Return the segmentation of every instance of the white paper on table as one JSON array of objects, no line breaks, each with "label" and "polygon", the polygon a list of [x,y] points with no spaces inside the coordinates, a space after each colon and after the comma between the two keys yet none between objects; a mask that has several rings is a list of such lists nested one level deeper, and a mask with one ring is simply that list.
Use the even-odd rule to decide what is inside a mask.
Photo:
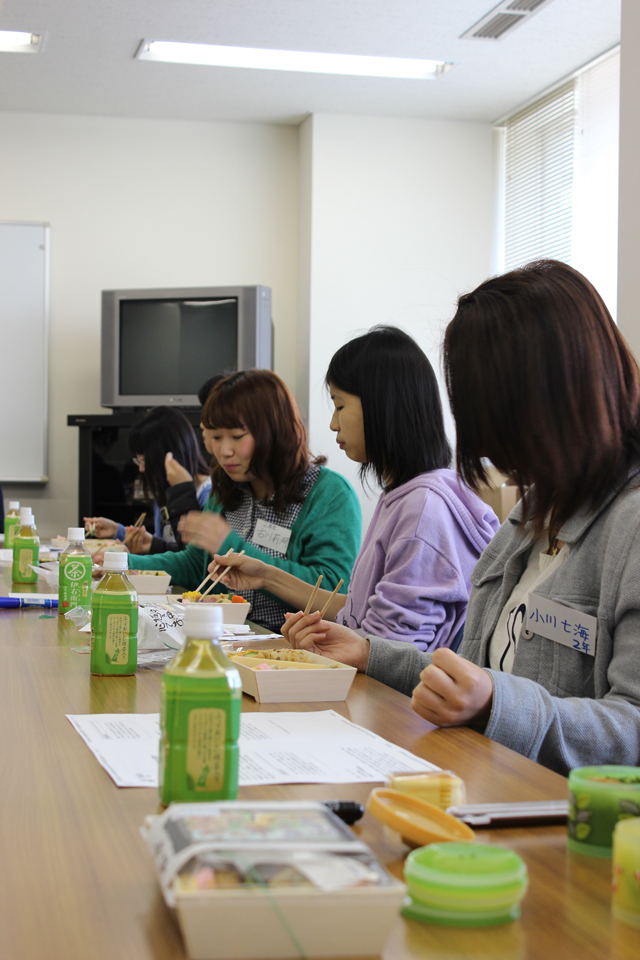
[{"label": "white paper on table", "polygon": [[67,717],[101,764],[117,785],[121,787],[158,787],[158,764],[160,731],[159,714],[94,714],[90,715],[67,715]]},{"label": "white paper on table", "polygon": [[417,772],[439,768],[343,717],[333,710],[311,712],[243,713],[241,720],[239,783],[244,786],[264,784],[302,783],[338,783],[383,782],[389,774],[400,771]]},{"label": "white paper on table", "polygon": [[12,562],[13,556],[13,552],[12,548],[2,548],[0,551],[0,562]]},{"label": "white paper on table", "polygon": [[[245,713],[241,716],[239,785],[244,786],[295,783],[334,783],[383,782],[389,774],[400,771],[420,772],[439,768],[346,719],[333,710],[311,712]],[[67,716],[117,786],[157,786],[158,745],[160,732],[158,714],[96,714],[85,716]]]}]

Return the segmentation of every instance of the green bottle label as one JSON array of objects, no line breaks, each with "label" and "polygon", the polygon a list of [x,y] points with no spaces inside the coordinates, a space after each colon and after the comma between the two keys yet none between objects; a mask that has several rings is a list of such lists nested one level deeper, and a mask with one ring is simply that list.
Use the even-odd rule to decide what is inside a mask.
[{"label": "green bottle label", "polygon": [[39,558],[39,537],[25,537],[15,536],[13,540],[13,554],[12,579],[14,583],[33,583],[37,582],[38,576],[36,572],[31,569],[31,565],[37,565]]},{"label": "green bottle label", "polygon": [[218,791],[223,787],[225,766],[225,740],[226,714],[224,710],[219,708],[201,708],[191,710],[189,714],[186,753],[186,778],[189,789],[197,791]]},{"label": "green bottle label", "polygon": [[91,586],[92,578],[92,560],[91,556],[73,555],[65,557],[63,553],[60,560],[59,599],[59,613],[81,605],[86,611],[91,608],[92,594]]},{"label": "green bottle label", "polygon": [[137,668],[137,642],[138,610],[137,595],[126,592],[102,592],[98,590],[94,593],[92,606],[90,670],[93,675],[129,675],[135,673]]},{"label": "green bottle label", "polygon": [[8,548],[12,547],[19,518],[15,517],[7,516],[4,521],[4,534],[5,538],[3,547]]},{"label": "green bottle label", "polygon": [[230,675],[207,676],[201,673],[177,675],[164,671],[161,688],[161,738],[159,756],[159,777],[161,801],[166,804],[176,802],[233,799],[237,796],[239,755],[237,742],[239,734],[241,703],[241,689]]}]

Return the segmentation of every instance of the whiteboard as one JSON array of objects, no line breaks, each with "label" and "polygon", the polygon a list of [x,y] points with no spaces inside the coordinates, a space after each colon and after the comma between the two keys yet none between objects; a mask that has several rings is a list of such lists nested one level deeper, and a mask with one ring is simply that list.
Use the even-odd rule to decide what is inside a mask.
[{"label": "whiteboard", "polygon": [[0,482],[47,482],[47,477],[49,259],[49,224],[0,222]]}]

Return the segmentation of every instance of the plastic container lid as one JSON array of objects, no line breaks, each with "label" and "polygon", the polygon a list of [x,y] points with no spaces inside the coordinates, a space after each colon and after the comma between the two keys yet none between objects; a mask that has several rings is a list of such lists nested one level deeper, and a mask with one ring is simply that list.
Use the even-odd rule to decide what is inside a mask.
[{"label": "plastic container lid", "polygon": [[68,527],[67,539],[71,542],[84,541],[85,539],[85,531],[83,527]]},{"label": "plastic container lid", "polygon": [[439,843],[411,852],[406,861],[404,874],[410,896],[403,907],[403,914],[412,918],[436,923],[463,926],[480,926],[509,921],[519,916],[519,906],[528,885],[527,865],[515,852],[498,846],[479,844]]},{"label": "plastic container lid", "polygon": [[220,605],[195,602],[184,606],[184,630],[186,636],[196,639],[208,639],[221,636],[223,632],[223,613]]},{"label": "plastic container lid", "polygon": [[367,803],[367,810],[388,827],[397,832],[404,838],[420,846],[441,841],[475,841],[475,836],[470,827],[432,804],[411,795],[394,790],[376,787],[371,793]]},{"label": "plastic container lid", "polygon": [[20,505],[19,501],[10,501],[9,504],[9,510],[18,510],[20,509]]},{"label": "plastic container lid", "polygon": [[103,567],[105,570],[122,572],[128,570],[128,554],[123,551],[106,551],[104,554],[104,558]]}]

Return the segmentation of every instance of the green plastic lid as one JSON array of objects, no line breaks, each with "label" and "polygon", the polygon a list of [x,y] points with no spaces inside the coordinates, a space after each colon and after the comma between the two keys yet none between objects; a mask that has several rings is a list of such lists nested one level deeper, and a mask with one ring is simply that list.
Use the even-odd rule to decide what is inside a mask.
[{"label": "green plastic lid", "polygon": [[528,881],[526,864],[514,851],[493,845],[460,843],[441,843],[415,850],[407,858],[404,875],[410,897],[403,908],[403,915],[432,922],[469,926],[505,922],[519,915],[519,904],[525,893]]}]

